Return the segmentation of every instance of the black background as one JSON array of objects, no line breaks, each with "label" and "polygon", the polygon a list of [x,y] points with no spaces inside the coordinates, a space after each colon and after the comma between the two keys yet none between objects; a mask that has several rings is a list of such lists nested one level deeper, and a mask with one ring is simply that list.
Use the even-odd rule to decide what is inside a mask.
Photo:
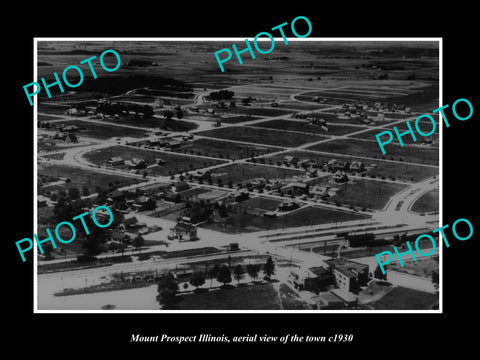
[{"label": "black background", "polygon": [[[2,296],[5,300],[4,338],[8,347],[25,352],[27,346],[40,356],[58,356],[114,354],[131,350],[133,354],[151,353],[158,357],[168,356],[165,350],[175,350],[171,355],[178,356],[196,347],[194,356],[223,357],[254,347],[270,350],[293,350],[301,356],[318,357],[328,353],[384,357],[396,354],[416,357],[421,352],[432,354],[457,345],[464,351],[474,344],[476,301],[475,291],[478,287],[477,259],[479,226],[476,209],[479,160],[476,151],[479,106],[478,91],[474,92],[478,76],[478,42],[473,31],[479,27],[473,6],[456,2],[445,7],[419,8],[417,3],[402,2],[364,3],[330,5],[320,2],[298,5],[291,3],[268,5],[261,11],[259,2],[253,5],[242,2],[204,3],[192,5],[181,3],[176,9],[163,3],[111,3],[104,7],[84,3],[36,5],[19,9],[15,6],[4,13],[2,60],[3,108],[9,110],[2,113],[3,180],[2,185],[4,210],[2,260],[4,270]],[[443,104],[452,104],[457,98],[467,98],[473,103],[474,116],[465,122],[450,120],[451,127],[443,130],[443,224],[451,224],[460,217],[468,218],[474,225],[474,236],[465,243],[452,239],[450,248],[444,250],[444,314],[148,314],[33,314],[33,263],[31,254],[23,264],[14,245],[15,241],[33,235],[33,109],[26,100],[22,86],[33,81],[33,37],[228,37],[251,37],[300,15],[308,17],[313,27],[312,37],[443,37]],[[297,344],[229,344],[224,346],[151,344],[128,343],[132,333],[182,335],[209,333],[213,335],[241,335],[252,334],[281,336],[287,334],[327,336],[337,334],[354,334],[354,341],[350,344],[307,343]]]}]

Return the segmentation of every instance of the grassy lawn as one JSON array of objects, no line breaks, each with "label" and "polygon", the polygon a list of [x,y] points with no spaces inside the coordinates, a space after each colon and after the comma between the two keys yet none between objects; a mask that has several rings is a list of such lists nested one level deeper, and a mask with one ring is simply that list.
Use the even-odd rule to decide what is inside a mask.
[{"label": "grassy lawn", "polygon": [[[373,158],[382,158],[382,152],[377,142],[369,141],[364,141],[357,139],[336,139],[309,147],[313,150],[350,155],[360,155]],[[402,159],[407,162],[412,162],[418,164],[425,164],[438,165],[439,161],[439,153],[438,149],[432,148],[423,148],[408,146],[400,147],[400,145],[391,143],[385,146],[386,153],[385,158],[396,160]]]},{"label": "grassy lawn", "polygon": [[326,137],[312,134],[296,134],[293,137],[292,134],[277,130],[261,128],[245,127],[236,127],[220,128],[197,133],[202,136],[248,142],[262,144],[285,147],[295,147],[306,143],[315,142],[323,139]]},{"label": "grassy lawn", "polygon": [[379,181],[351,179],[346,186],[342,185],[339,187],[343,190],[331,198],[332,201],[338,202],[345,204],[364,207],[377,210],[382,209],[393,195],[397,193],[406,187],[406,185]]},{"label": "grassy lawn", "polygon": [[[55,116],[44,115],[42,114],[38,114],[37,117],[38,121],[46,121],[59,120],[59,118]],[[65,109],[67,108],[60,107],[60,109],[66,110]],[[62,113],[63,115],[63,112]]]},{"label": "grassy lawn", "polygon": [[413,205],[411,209],[413,212],[420,213],[426,213],[430,212],[439,211],[439,190],[435,189],[437,190],[432,190],[426,193],[419,198]]},{"label": "grassy lawn", "polygon": [[[396,263],[389,265],[390,269],[395,271],[409,274],[426,278],[431,279],[432,270],[439,271],[439,261],[438,256],[434,257],[421,258],[417,261],[413,262],[414,261],[408,261],[404,262],[404,266],[400,267],[398,263]],[[425,250],[424,252],[428,253],[429,251]]]},{"label": "grassy lawn", "polygon": [[288,286],[284,284],[280,284],[279,292],[283,310],[300,310],[311,309],[310,305],[300,299],[297,293]]},{"label": "grassy lawn", "polygon": [[319,134],[328,135],[342,135],[356,131],[361,130],[357,127],[345,125],[340,126],[340,125],[331,124],[327,123],[328,131],[318,125],[313,125],[308,123],[308,121],[282,120],[272,120],[268,121],[254,124],[251,126],[266,128],[284,130],[288,130],[302,132]]},{"label": "grassy lawn", "polygon": [[[113,146],[111,147],[95,150],[84,154],[85,159],[97,165],[104,166],[110,157],[119,156],[126,160],[131,160],[135,158],[145,159],[147,166],[154,163],[156,158],[161,158],[167,163],[162,166],[158,166],[146,169],[142,169],[141,172],[146,171],[150,174],[163,175],[169,175],[170,173],[176,173],[189,171],[224,162],[220,160],[214,160],[185,155],[181,155],[169,152],[164,152],[142,149],[130,146]],[[128,169],[127,165],[120,165],[115,168]]]},{"label": "grassy lawn", "polygon": [[69,183],[62,185],[54,185],[39,189],[40,194],[44,193],[44,190],[53,191],[64,189],[66,190],[71,187],[76,187],[81,190],[85,187],[89,189],[91,193],[95,192],[95,186],[105,187],[110,183],[112,183],[118,187],[139,183],[141,180],[118,175],[105,174],[89,170],[65,165],[47,164],[38,164],[38,174],[42,175],[67,178],[71,180]]},{"label": "grassy lawn", "polygon": [[207,224],[202,224],[201,227],[232,234],[239,233],[245,233],[266,230],[270,230],[309,225],[314,225],[337,222],[366,219],[367,217],[363,215],[340,211],[316,207],[306,207],[306,208],[293,212],[287,215],[280,216],[275,218],[269,218],[259,215],[248,213],[230,213],[229,217],[218,219],[218,222]]},{"label": "grassy lawn", "polygon": [[107,139],[115,137],[131,137],[138,138],[147,136],[148,132],[143,130],[132,128],[117,126],[113,126],[106,123],[105,124],[79,120],[70,120],[65,122],[61,121],[56,123],[58,126],[63,125],[75,125],[81,130],[75,133],[80,137],[85,136],[94,138],[99,139]]},{"label": "grassy lawn", "polygon": [[370,305],[376,310],[426,310],[431,308],[434,304],[438,302],[438,295],[399,286],[395,287],[379,300]]},{"label": "grassy lawn", "polygon": [[257,145],[253,145],[221,141],[208,138],[202,138],[187,142],[181,145],[181,147],[173,150],[175,152],[223,158],[232,159],[248,158],[252,156],[257,156],[272,152],[276,150],[276,148]]},{"label": "grassy lawn", "polygon": [[268,309],[277,310],[281,309],[281,302],[278,293],[274,288],[272,284],[257,284],[229,289],[222,289],[211,291],[204,293],[183,295],[181,300],[177,305],[179,309],[184,310],[266,310]]}]

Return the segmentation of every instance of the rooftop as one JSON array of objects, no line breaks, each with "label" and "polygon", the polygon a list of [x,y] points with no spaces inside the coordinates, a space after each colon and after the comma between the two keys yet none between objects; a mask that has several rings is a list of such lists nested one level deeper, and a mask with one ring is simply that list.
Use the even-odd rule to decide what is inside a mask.
[{"label": "rooftop", "polygon": [[324,260],[327,264],[333,267],[338,271],[348,277],[357,277],[357,274],[363,271],[368,271],[368,265],[359,263],[345,259],[338,258],[340,259],[334,259]]}]

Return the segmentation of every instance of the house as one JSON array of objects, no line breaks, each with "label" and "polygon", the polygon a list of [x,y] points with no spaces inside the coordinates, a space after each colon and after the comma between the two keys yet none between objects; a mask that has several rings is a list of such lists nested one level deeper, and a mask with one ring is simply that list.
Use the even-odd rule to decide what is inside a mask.
[{"label": "house", "polygon": [[358,161],[353,161],[350,166],[350,170],[352,171],[361,172],[365,170],[365,167],[363,163]]},{"label": "house", "polygon": [[300,290],[318,291],[318,289],[328,285],[333,284],[334,280],[332,273],[323,266],[317,266],[319,267],[301,268],[292,268],[290,271],[289,280],[294,286]]},{"label": "house", "polygon": [[325,292],[327,293],[322,293],[321,295],[315,296],[311,298],[315,303],[317,307],[317,309],[344,309],[345,305],[344,301],[337,296],[330,292]]},{"label": "house", "polygon": [[184,181],[181,181],[174,183],[171,188],[173,192],[177,193],[183,191],[190,189],[190,187],[188,183]]},{"label": "house", "polygon": [[299,208],[300,206],[299,204],[293,201],[288,201],[288,200],[281,203],[278,208],[278,211],[291,211]]},{"label": "house", "polygon": [[349,169],[349,165],[350,165],[348,161],[344,161],[346,162],[337,162],[332,165],[331,168],[334,171],[345,171]]},{"label": "house", "polygon": [[264,217],[273,218],[277,217],[277,212],[275,211],[268,211],[263,214]]},{"label": "house", "polygon": [[197,232],[197,228],[195,225],[181,221],[180,221],[172,228],[171,229],[171,233],[175,238],[179,238],[180,241],[191,241],[198,240]]},{"label": "house", "polygon": [[288,155],[284,157],[283,162],[287,165],[294,165],[298,163],[299,159],[297,157],[289,155]]},{"label": "house", "polygon": [[47,202],[48,198],[42,195],[38,195],[37,198],[37,202],[38,208],[39,208],[47,206]]},{"label": "house", "polygon": [[61,128],[61,130],[64,132],[70,132],[77,131],[80,129],[75,125],[66,125]]},{"label": "house", "polygon": [[333,289],[329,292],[344,302],[344,304],[348,307],[356,306],[358,302],[358,298],[351,293],[342,289]]},{"label": "house", "polygon": [[169,191],[164,194],[163,200],[171,202],[178,203],[182,202],[182,196],[178,193],[170,191]]},{"label": "house", "polygon": [[211,170],[207,169],[208,170],[200,170],[196,172],[193,176],[194,179],[199,180],[209,180],[211,177]]},{"label": "house", "polygon": [[317,185],[311,188],[310,193],[315,194],[319,196],[323,196],[328,195],[329,188],[331,188],[327,185],[328,186],[321,186]]},{"label": "house", "polygon": [[314,160],[307,159],[303,159],[305,160],[298,161],[297,165],[301,167],[306,168],[312,166],[314,164],[316,164]]},{"label": "house", "polygon": [[170,139],[165,142],[165,144],[166,146],[172,148],[179,148],[181,146],[181,142],[179,140],[175,139]]},{"label": "house", "polygon": [[309,192],[309,184],[300,182],[293,182],[282,188],[281,190],[283,193],[291,191],[294,196],[298,196],[306,194],[310,193]]},{"label": "house", "polygon": [[123,161],[122,157],[117,156],[119,157],[112,157],[107,161],[107,165],[110,166],[114,166],[123,165],[124,163],[124,159]]},{"label": "house", "polygon": [[211,209],[205,206],[201,206],[197,205],[186,209],[182,218],[182,222],[193,224],[199,223],[205,221],[209,218],[212,213]]},{"label": "house", "polygon": [[334,182],[339,183],[343,183],[348,182],[349,179],[345,172],[339,171],[338,171],[334,174],[333,178]]},{"label": "house", "polygon": [[233,195],[233,200],[236,202],[240,202],[249,199],[249,195],[248,191],[238,191],[234,194]]},{"label": "house", "polygon": [[125,201],[126,195],[125,197],[125,193],[117,189],[109,193],[108,194],[108,198],[115,202],[116,201]]},{"label": "house", "polygon": [[78,114],[78,110],[75,108],[70,108],[66,110],[65,113],[67,115],[76,115]]},{"label": "house", "polygon": [[329,269],[334,276],[336,285],[341,289],[348,292],[354,291],[356,289],[360,286],[365,285],[369,280],[368,276],[369,268],[368,264],[361,264],[350,260],[339,258],[333,259],[325,260],[325,263],[329,265]]},{"label": "house", "polygon": [[160,165],[164,165],[166,164],[166,160],[165,162],[164,160],[160,158],[156,158],[155,161],[156,164]]}]

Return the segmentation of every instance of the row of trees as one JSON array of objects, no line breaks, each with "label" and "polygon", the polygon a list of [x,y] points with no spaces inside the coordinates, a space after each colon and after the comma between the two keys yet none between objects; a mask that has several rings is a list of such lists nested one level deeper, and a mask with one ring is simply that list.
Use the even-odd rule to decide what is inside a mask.
[{"label": "row of trees", "polygon": [[[269,257],[263,267],[258,264],[249,264],[245,266],[238,264],[231,270],[230,266],[226,265],[215,265],[205,272],[201,271],[194,271],[191,276],[188,282],[198,290],[199,287],[205,284],[207,277],[210,279],[210,288],[214,278],[225,286],[232,282],[232,274],[238,285],[247,273],[252,279],[256,280],[262,268],[266,279],[270,280],[271,276],[275,274],[275,265],[271,257]],[[176,277],[169,271],[159,282],[157,300],[165,310],[173,308],[180,298],[176,296],[179,290],[179,286]],[[188,287],[188,284],[184,284],[185,288]]]}]

